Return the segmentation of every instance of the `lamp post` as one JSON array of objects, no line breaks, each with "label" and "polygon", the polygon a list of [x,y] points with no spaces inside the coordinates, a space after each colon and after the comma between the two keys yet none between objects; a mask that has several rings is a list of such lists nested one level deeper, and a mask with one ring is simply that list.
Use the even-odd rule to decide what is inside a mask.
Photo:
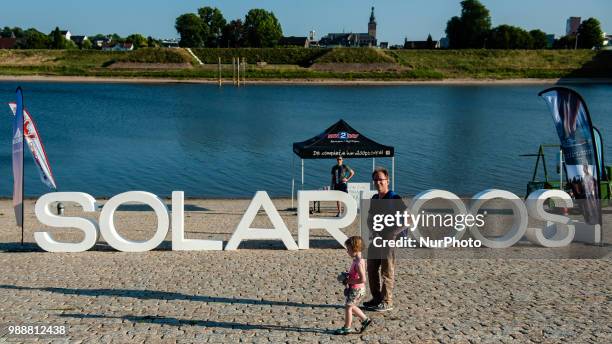
[{"label": "lamp post", "polygon": [[577,50],[578,44],[578,40],[580,33],[577,32],[576,34],[575,45],[575,50]]}]

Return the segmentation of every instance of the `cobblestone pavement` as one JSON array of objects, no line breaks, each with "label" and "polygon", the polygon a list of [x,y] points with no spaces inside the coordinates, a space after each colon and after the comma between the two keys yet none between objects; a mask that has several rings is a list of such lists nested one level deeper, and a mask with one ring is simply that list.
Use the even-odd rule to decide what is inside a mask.
[{"label": "cobblestone pavement", "polygon": [[[312,342],[433,343],[466,342],[551,342],[612,342],[612,268],[610,256],[598,259],[531,259],[528,253],[519,259],[399,259],[396,274],[396,310],[382,314],[372,314],[374,322],[365,334],[338,337],[330,333],[343,325],[342,288],[334,279],[349,264],[348,255],[322,232],[313,232],[310,250],[288,252],[278,242],[246,243],[236,252],[172,252],[169,239],[159,249],[145,253],[115,252],[102,243],[89,252],[70,254],[43,253],[33,242],[32,231],[44,228],[29,214],[26,220],[26,246],[19,245],[19,235],[8,200],[0,202],[0,322],[3,327],[0,342],[102,342],[135,343],[150,342],[179,343],[204,342],[224,343],[237,342],[272,343]],[[229,239],[249,201],[186,200],[186,229],[190,238]],[[118,213],[116,222],[122,234],[132,239],[148,238],[155,222],[150,212],[136,206]],[[45,324],[67,325],[69,335],[56,337],[7,336],[5,328],[9,325]],[[294,232],[296,219],[292,212],[282,211],[283,219]],[[68,231],[60,232],[56,238],[76,238]],[[287,206],[287,201],[275,201],[281,210]],[[257,220],[262,225],[267,222],[263,217]],[[68,206],[67,213],[77,211]]]}]

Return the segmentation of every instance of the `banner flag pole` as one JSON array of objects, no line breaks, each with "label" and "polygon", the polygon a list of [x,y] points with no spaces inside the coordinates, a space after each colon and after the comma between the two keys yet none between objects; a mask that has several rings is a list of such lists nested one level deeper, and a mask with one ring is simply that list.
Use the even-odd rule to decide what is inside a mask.
[{"label": "banner flag pole", "polygon": [[16,114],[13,121],[12,155],[13,179],[13,206],[17,225],[21,227],[21,246],[24,242],[24,205],[23,201],[24,189],[24,170],[23,166],[24,150],[24,129],[23,92],[20,86],[16,90],[16,96],[17,100],[16,105]]}]

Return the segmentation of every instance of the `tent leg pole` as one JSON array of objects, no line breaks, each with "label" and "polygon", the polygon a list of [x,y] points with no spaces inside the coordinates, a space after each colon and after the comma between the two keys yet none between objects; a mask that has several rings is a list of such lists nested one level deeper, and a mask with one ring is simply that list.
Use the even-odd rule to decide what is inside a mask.
[{"label": "tent leg pole", "polygon": [[304,161],[305,160],[301,159],[301,190],[304,190]]},{"label": "tent leg pole", "polygon": [[295,181],[295,173],[294,168],[295,170],[294,162],[295,158],[296,157],[292,156],[291,168],[292,174],[291,193],[291,207],[293,210],[294,206],[294,193],[295,187],[294,189]]},{"label": "tent leg pole", "polygon": [[295,179],[293,178],[292,177],[291,194],[291,207],[292,209],[296,208],[294,206],[294,189]]},{"label": "tent leg pole", "polygon": [[396,158],[392,157],[392,190],[396,191],[395,190],[395,159]]},{"label": "tent leg pole", "polygon": [[[372,172],[376,171],[375,170],[375,158],[372,158]],[[371,188],[372,190],[375,186],[373,181],[371,181]]]}]

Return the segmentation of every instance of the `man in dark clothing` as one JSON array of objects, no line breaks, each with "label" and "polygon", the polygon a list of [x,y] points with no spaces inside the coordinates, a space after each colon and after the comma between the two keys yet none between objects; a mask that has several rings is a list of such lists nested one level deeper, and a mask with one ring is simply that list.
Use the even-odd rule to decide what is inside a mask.
[{"label": "man in dark clothing", "polygon": [[394,240],[402,229],[391,228],[378,232],[372,230],[372,217],[376,214],[394,214],[398,211],[403,212],[406,208],[400,196],[389,189],[389,178],[388,171],[383,168],[378,168],[372,173],[372,178],[378,193],[372,197],[371,206],[368,216],[368,222],[370,229],[370,243],[367,254],[367,264],[368,282],[372,296],[372,300],[362,303],[366,309],[382,312],[388,311],[393,309],[393,294],[395,262],[395,254],[393,248],[378,248],[373,246],[373,237],[381,237],[385,240]]},{"label": "man in dark clothing", "polygon": [[[343,159],[340,155],[337,159],[337,164],[332,167],[331,173],[332,177],[331,182],[331,189],[341,191],[348,193],[348,187],[347,182],[353,177],[355,173],[349,166],[343,163]],[[339,216],[341,212],[340,202],[337,202],[337,208],[338,212],[336,216]]]}]

